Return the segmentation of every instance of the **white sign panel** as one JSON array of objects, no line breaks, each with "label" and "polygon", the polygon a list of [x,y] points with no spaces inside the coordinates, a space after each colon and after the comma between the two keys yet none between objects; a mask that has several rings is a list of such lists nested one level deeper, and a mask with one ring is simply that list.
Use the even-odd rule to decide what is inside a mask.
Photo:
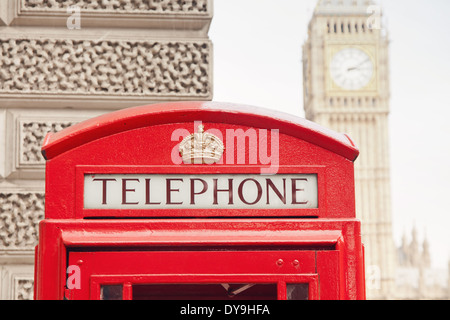
[{"label": "white sign panel", "polygon": [[174,174],[166,175],[144,174],[91,174],[84,177],[84,208],[89,209],[253,209],[271,209],[318,208],[318,183],[316,174],[295,174],[270,176],[237,174],[203,175],[192,175]]}]

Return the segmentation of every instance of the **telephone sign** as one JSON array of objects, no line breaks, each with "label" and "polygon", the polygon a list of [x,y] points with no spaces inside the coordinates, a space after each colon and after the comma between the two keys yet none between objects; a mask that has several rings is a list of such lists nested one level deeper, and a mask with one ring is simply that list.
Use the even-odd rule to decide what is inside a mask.
[{"label": "telephone sign", "polygon": [[84,207],[91,209],[141,209],[198,208],[208,209],[219,208],[240,209],[263,208],[317,208],[317,176],[312,174],[308,175],[280,175],[270,176],[237,174],[233,175],[220,174],[200,175],[119,175],[85,175],[84,186]]}]

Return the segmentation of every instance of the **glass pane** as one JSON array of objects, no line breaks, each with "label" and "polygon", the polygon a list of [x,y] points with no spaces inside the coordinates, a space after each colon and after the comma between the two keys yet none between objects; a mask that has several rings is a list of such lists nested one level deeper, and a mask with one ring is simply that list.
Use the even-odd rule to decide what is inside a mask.
[{"label": "glass pane", "polygon": [[100,299],[103,300],[122,300],[123,298],[123,286],[121,285],[102,285],[101,288],[101,294]]},{"label": "glass pane", "polygon": [[155,284],[133,285],[133,300],[277,300],[277,284],[223,284]]},{"label": "glass pane", "polygon": [[286,285],[287,289],[287,300],[308,300],[309,296],[308,295],[309,288],[309,284],[305,283],[300,283],[302,284],[288,284]]}]

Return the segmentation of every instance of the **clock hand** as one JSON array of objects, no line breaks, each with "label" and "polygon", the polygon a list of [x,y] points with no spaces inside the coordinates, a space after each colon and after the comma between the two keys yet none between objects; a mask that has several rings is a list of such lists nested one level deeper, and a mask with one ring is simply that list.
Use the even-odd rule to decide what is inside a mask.
[{"label": "clock hand", "polygon": [[360,66],[369,61],[369,57],[368,59],[366,59],[362,62],[357,65],[358,66],[348,68],[347,71],[347,72],[355,70],[359,68]]}]

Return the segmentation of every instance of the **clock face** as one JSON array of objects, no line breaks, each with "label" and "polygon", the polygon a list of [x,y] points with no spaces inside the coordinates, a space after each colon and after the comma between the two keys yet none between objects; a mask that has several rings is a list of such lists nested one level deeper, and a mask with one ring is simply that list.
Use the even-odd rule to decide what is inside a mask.
[{"label": "clock face", "polygon": [[331,77],[338,86],[346,90],[358,90],[368,85],[372,78],[374,73],[374,66],[371,58],[362,50],[355,48],[346,48],[336,53],[331,61],[330,68]]}]

